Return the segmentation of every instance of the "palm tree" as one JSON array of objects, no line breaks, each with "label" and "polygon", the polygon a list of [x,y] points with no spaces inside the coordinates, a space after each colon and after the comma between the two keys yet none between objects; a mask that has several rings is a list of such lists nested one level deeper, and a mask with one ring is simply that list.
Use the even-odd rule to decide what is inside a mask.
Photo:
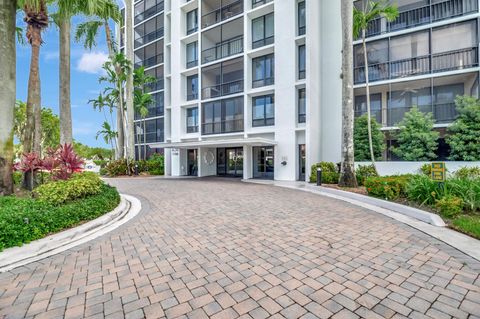
[{"label": "palm tree", "polygon": [[[126,94],[126,119],[127,123],[126,132],[125,137],[126,135],[127,152],[126,156],[130,159],[134,157],[134,151],[135,147],[134,138],[134,92],[133,73],[131,68],[127,74],[125,90]],[[125,48],[126,56],[127,60],[132,61],[134,60],[133,37],[133,0],[124,0],[125,4],[125,19],[126,41]]]},{"label": "palm tree", "polygon": [[115,148],[114,143],[115,140],[117,136],[117,132],[113,130],[110,124],[106,121],[102,124],[102,130],[98,131],[96,137],[97,140],[99,136],[102,136],[106,144],[107,144],[111,145],[112,151],[113,152]]},{"label": "palm tree", "polygon": [[351,0],[341,0],[341,14],[343,34],[342,39],[343,46],[342,51],[342,106],[343,104],[342,133],[343,137],[342,142],[342,158],[341,173],[339,185],[345,187],[356,187],[358,186],[355,174],[354,160],[353,127],[354,120],[353,95],[353,44],[353,15],[352,17],[353,3]]},{"label": "palm tree", "polygon": [[386,0],[373,1],[369,0],[364,0],[362,10],[353,7],[353,36],[356,38],[362,37],[362,44],[364,59],[364,69],[366,89],[367,114],[368,120],[368,129],[369,145],[372,164],[375,166],[375,159],[372,140],[371,117],[370,97],[369,78],[368,55],[366,43],[366,33],[371,24],[375,19],[384,18],[389,22],[394,21],[398,16],[398,9],[396,6],[392,5]]},{"label": "palm tree", "polygon": [[[105,122],[109,124],[110,128],[114,127],[113,115],[113,111],[115,107],[115,103],[110,95],[99,94],[98,98],[96,99],[89,100],[88,104],[92,104],[93,107],[96,111],[97,109],[104,114]],[[114,147],[113,150],[117,149],[116,140],[118,136],[117,132],[114,138],[111,142]],[[107,108],[110,115],[110,118],[107,117]]]},{"label": "palm tree", "polygon": [[[134,105],[135,111],[139,114],[143,121],[144,154],[143,159],[146,159],[146,118],[148,115],[148,106],[154,103],[154,101],[151,95],[145,92],[145,86],[153,83],[157,80],[155,77],[148,75],[144,72],[144,68],[143,66],[135,70],[133,75],[134,79]],[[138,157],[141,158],[141,156]]]},{"label": "palm tree", "polygon": [[13,145],[14,113],[16,94],[16,35],[17,31],[15,23],[16,11],[16,1],[6,0],[0,0],[0,37],[1,41],[0,48],[0,84],[0,115],[0,196],[9,195],[13,193],[13,183],[12,170],[14,149]]}]

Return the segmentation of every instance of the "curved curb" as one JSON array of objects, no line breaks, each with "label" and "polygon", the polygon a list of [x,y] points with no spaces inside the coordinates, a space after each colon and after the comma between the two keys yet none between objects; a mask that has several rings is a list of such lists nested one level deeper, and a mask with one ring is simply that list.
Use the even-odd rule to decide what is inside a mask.
[{"label": "curved curb", "polygon": [[[339,193],[330,192],[326,192],[324,187],[318,187],[307,185],[303,182],[297,183],[290,182],[272,181],[267,182],[259,181],[244,180],[244,182],[258,184],[281,187],[310,193],[343,201],[369,210],[386,216],[416,229],[453,247],[465,254],[479,261],[480,261],[480,240],[478,240],[448,228],[444,227],[435,226],[425,221],[418,219],[406,214],[384,207],[379,206],[374,202],[367,202],[362,200],[367,196],[356,194],[358,197],[354,198],[345,196],[345,191],[334,190]],[[427,215],[432,213],[425,212]],[[400,206],[404,205],[396,204]]]},{"label": "curved curb", "polygon": [[79,226],[32,242],[19,247],[14,247],[6,249],[0,253],[0,273],[46,258],[82,244],[99,237],[115,229],[129,221],[139,213],[141,209],[141,203],[139,199],[129,195],[121,194],[120,204],[112,211],[96,219],[83,224]]}]

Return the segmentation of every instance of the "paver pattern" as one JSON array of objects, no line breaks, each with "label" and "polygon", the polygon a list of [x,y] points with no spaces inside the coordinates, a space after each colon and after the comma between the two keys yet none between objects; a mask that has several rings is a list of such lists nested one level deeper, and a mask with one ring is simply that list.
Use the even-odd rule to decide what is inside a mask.
[{"label": "paver pattern", "polygon": [[418,231],[388,218],[340,201],[303,192],[224,179],[180,180],[150,179],[114,180],[122,192],[139,196],[143,201],[144,208],[141,214],[119,229],[96,240],[62,253],[0,275],[0,317],[9,318],[162,318],[436,318],[480,318],[480,263],[450,247]]}]

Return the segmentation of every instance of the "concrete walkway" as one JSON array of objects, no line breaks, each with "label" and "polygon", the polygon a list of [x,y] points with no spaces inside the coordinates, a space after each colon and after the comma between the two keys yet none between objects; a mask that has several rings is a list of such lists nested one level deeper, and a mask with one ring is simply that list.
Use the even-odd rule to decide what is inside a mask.
[{"label": "concrete walkway", "polygon": [[454,248],[403,223],[340,200],[299,191],[224,179],[164,180],[166,179],[140,179],[114,180],[122,193],[131,194],[142,199],[142,212],[134,219],[113,232],[70,250],[0,275],[0,317],[11,318],[163,318],[413,318],[479,318],[480,310],[480,263]]}]

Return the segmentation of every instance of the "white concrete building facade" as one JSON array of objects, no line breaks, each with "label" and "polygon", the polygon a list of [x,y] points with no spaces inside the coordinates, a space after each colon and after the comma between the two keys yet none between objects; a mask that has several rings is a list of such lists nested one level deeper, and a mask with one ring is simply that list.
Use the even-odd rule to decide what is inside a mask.
[{"label": "white concrete building facade", "polygon": [[[322,0],[143,0],[134,2],[134,21],[135,65],[145,67],[147,73],[156,77],[159,81],[148,87],[157,102],[150,110],[146,123],[146,144],[141,136],[136,142],[139,151],[146,145],[150,153],[156,150],[165,154],[166,176],[234,176],[246,179],[259,178],[282,180],[304,180],[308,178],[310,165],[320,161],[340,162],[341,152],[341,41],[340,1]],[[137,117],[137,133],[142,133],[142,120]]]}]

